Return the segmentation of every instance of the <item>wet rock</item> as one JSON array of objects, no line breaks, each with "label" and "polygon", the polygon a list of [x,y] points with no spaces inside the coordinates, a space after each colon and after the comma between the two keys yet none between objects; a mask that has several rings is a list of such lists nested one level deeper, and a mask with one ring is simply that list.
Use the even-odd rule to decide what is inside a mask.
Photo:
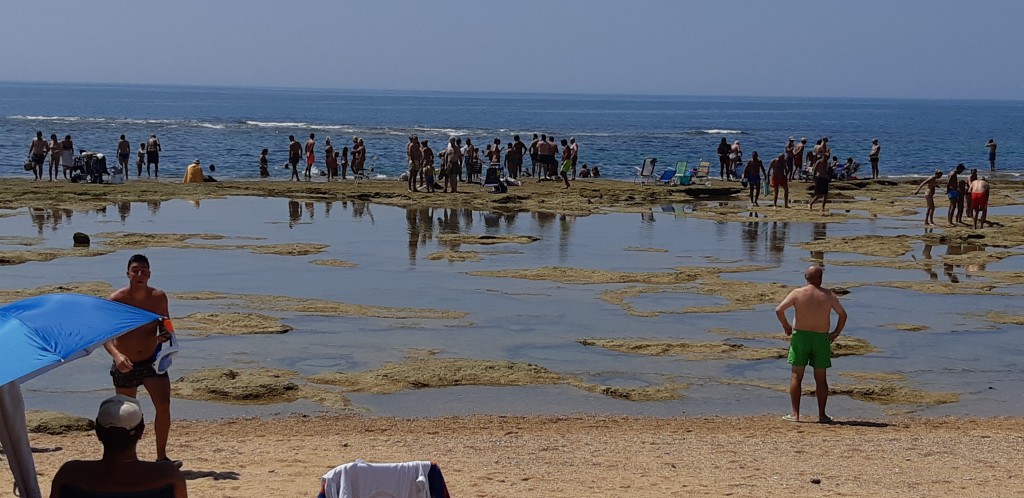
[{"label": "wet rock", "polygon": [[289,379],[296,375],[295,372],[260,368],[248,370],[221,368],[210,368],[197,371],[184,376],[174,382],[175,395],[186,399],[237,402],[272,403],[291,402],[298,398],[298,386]]},{"label": "wet rock", "polygon": [[82,232],[75,232],[73,235],[73,239],[74,247],[89,247],[91,243],[89,235]]},{"label": "wet rock", "polygon": [[40,433],[54,435],[60,435],[75,432],[85,432],[94,430],[94,422],[88,418],[74,416],[64,413],[41,411],[30,411],[26,413],[26,426],[29,433]]}]

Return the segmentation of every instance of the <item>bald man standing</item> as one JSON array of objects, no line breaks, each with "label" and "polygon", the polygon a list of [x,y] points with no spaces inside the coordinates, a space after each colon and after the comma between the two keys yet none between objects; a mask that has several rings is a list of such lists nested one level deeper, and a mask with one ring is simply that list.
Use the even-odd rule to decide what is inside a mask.
[{"label": "bald man standing", "polygon": [[[800,421],[801,388],[805,367],[809,363],[813,366],[818,408],[818,422],[829,423],[833,419],[826,414],[826,405],[828,396],[827,369],[831,367],[831,343],[840,335],[847,321],[847,313],[835,294],[830,290],[822,288],[823,267],[811,266],[805,272],[806,285],[789,293],[776,309],[776,314],[787,336],[791,336],[791,344],[788,356],[788,363],[792,365],[792,370],[789,390],[792,404],[792,414],[784,416],[785,420],[796,422]],[[830,333],[830,319],[833,309],[839,317],[835,329]],[[784,313],[791,307],[795,308],[795,319],[792,326]]]}]

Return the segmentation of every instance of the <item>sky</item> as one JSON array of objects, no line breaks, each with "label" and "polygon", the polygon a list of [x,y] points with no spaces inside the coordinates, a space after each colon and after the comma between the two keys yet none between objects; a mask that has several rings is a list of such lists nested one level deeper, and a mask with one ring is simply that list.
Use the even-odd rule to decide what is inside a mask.
[{"label": "sky", "polygon": [[1024,65],[1019,52],[1024,48],[1024,2],[1017,0],[706,0],[515,0],[499,2],[486,0],[240,0],[106,1],[52,0],[43,4],[18,0],[0,1],[0,81],[241,86],[367,90],[814,97],[1024,99]]}]

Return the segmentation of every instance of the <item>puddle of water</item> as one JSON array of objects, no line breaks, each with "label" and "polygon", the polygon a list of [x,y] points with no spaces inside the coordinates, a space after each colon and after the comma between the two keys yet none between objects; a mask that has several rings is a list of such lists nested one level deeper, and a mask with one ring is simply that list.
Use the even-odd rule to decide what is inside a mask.
[{"label": "puddle of water", "polygon": [[[328,244],[322,255],[280,256],[229,250],[157,248],[0,267],[4,288],[28,288],[72,281],[103,281],[123,286],[125,261],[134,252],[145,252],[153,262],[153,284],[172,294],[202,290],[326,299],[361,304],[468,311],[469,317],[459,320],[318,317],[289,312],[274,313],[296,330],[276,336],[184,337],[173,376],[210,366],[289,368],[304,376],[326,371],[371,369],[386,361],[401,361],[409,349],[441,349],[441,356],[524,361],[565,373],[607,372],[607,383],[628,386],[657,375],[677,376],[692,385],[683,401],[634,403],[562,386],[507,388],[466,387],[407,392],[384,396],[352,395],[353,402],[378,414],[401,416],[470,413],[567,413],[583,411],[660,415],[760,413],[787,407],[783,393],[722,384],[718,381],[738,376],[783,382],[789,377],[785,360],[695,362],[678,358],[631,355],[575,344],[582,337],[640,337],[722,341],[727,337],[706,332],[721,327],[743,332],[779,332],[771,303],[743,312],[632,317],[597,298],[601,291],[620,284],[576,285],[556,282],[470,276],[467,271],[561,266],[627,272],[670,272],[680,266],[768,265],[768,270],[722,278],[802,286],[802,272],[816,255],[797,246],[800,242],[843,235],[921,233],[915,222],[856,220],[836,224],[752,221],[721,223],[682,216],[693,205],[685,204],[641,214],[608,214],[579,217],[539,213],[491,213],[457,209],[397,208],[358,202],[332,202],[236,197],[192,202],[134,203],[90,211],[21,210],[0,219],[0,234],[44,238],[40,247],[70,247],[72,233],[119,232],[206,233],[263,240],[197,241],[204,244],[271,244],[303,242]],[[846,333],[875,342],[883,350],[869,357],[843,357],[839,369],[930,372],[938,365],[956,365],[965,371],[914,374],[931,387],[971,393],[970,401],[931,410],[926,413],[979,413],[1010,407],[1001,414],[1024,415],[1024,408],[998,374],[978,370],[978,357],[995,373],[1023,367],[1024,335],[962,315],[965,311],[1017,310],[1019,297],[945,296],[863,286],[842,299],[851,316]],[[97,398],[109,393],[108,359],[102,351],[25,384],[28,407],[89,414]],[[862,256],[825,254],[826,283],[884,280],[927,280],[931,272],[827,265],[830,258],[854,259]],[[175,415],[185,418],[319,410],[307,401],[267,407],[240,407],[176,400]],[[639,310],[676,309],[683,305],[715,305],[724,301],[714,296],[669,293],[640,295],[629,302]],[[445,245],[442,234],[534,235],[541,239],[531,244]],[[955,265],[948,275],[938,256],[976,250],[972,246],[930,247],[935,279],[970,278],[972,270]],[[447,249],[509,252],[480,255],[481,261],[451,263],[426,259],[430,254]],[[171,310],[176,317],[198,311],[233,311],[210,301],[172,301]],[[842,398],[844,408],[868,416],[879,413],[876,406]],[[892,323],[921,323],[931,327],[924,333],[899,332],[883,326]],[[1023,255],[986,266],[991,270],[1024,269]],[[312,265],[316,259],[339,259],[357,264],[353,269]],[[668,252],[626,251],[627,247],[660,248]],[[920,260],[926,248],[918,243],[911,253]],[[993,382],[997,389],[979,388]]]}]

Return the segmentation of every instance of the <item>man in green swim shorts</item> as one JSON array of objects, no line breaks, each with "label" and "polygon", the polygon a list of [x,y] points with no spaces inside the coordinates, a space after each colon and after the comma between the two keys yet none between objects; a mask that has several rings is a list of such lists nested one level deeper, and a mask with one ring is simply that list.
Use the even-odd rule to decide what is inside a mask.
[{"label": "man in green swim shorts", "polygon": [[[819,422],[826,423],[833,421],[826,413],[826,406],[828,395],[827,368],[831,367],[831,343],[840,335],[847,321],[847,313],[833,292],[821,287],[823,272],[823,268],[819,266],[811,266],[804,272],[807,285],[789,293],[776,309],[776,314],[787,336],[791,336],[791,344],[787,362],[792,365],[792,370],[789,390],[792,404],[792,413],[783,417],[790,421],[800,421],[801,388],[805,367],[809,362],[814,370],[814,375],[819,416]],[[836,328],[829,334],[831,313],[834,309],[838,317]],[[785,313],[791,307],[795,308],[795,320],[791,326]]]}]

